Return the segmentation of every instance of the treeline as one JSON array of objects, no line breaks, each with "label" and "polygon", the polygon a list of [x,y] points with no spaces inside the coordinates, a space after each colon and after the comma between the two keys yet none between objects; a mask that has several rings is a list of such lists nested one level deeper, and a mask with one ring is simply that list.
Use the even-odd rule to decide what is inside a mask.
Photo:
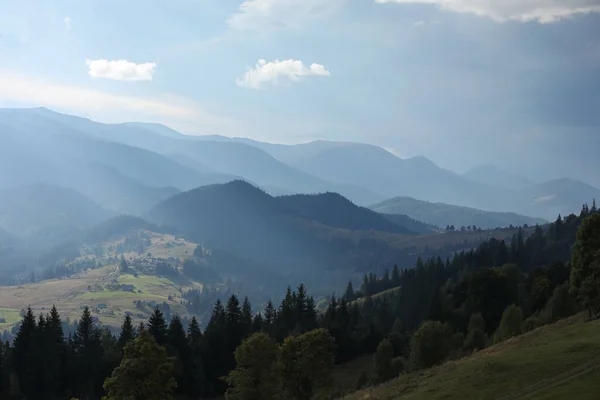
[{"label": "treeline", "polygon": [[[578,227],[585,218],[598,212],[594,201],[592,207],[584,205],[579,215],[572,214],[564,218],[559,215],[554,223],[549,224],[546,232],[539,226],[533,227],[533,233],[526,237],[527,226],[519,227],[517,232],[506,240],[490,239],[482,243],[475,249],[457,252],[454,257],[443,260],[438,257],[430,258],[426,263],[419,256],[416,263],[416,269],[421,269],[427,263],[431,267],[433,262],[437,269],[461,270],[463,266],[482,267],[502,266],[506,264],[516,264],[525,273],[531,272],[535,267],[546,266],[552,266],[558,262],[565,263],[570,259],[571,249],[576,237]],[[348,301],[365,296],[372,296],[381,292],[400,286],[407,281],[407,277],[412,269],[406,269],[400,272],[396,265],[391,274],[387,269],[380,278],[374,273],[365,274],[359,290],[354,290],[350,281],[344,295]]]},{"label": "treeline", "polygon": [[[134,327],[128,315],[118,335],[97,326],[86,307],[73,334],[65,338],[60,317],[54,307],[48,315],[36,318],[28,308],[12,345],[4,344],[0,352],[0,390],[3,398],[52,399],[97,399],[106,394],[108,399],[137,398],[168,399],[171,391],[183,398],[211,398],[227,393],[230,399],[256,398],[267,399],[310,399],[316,392],[332,398],[339,394],[332,389],[331,369],[334,363],[343,363],[364,354],[375,353],[373,371],[363,373],[356,387],[384,381],[407,369],[424,368],[515,335],[587,307],[591,314],[600,311],[600,212],[585,208],[580,215],[560,218],[545,232],[538,228],[527,240],[520,231],[509,244],[493,239],[468,252],[463,252],[444,262],[438,258],[420,262],[411,270],[393,269],[388,281],[398,283],[400,289],[378,297],[365,296],[360,302],[332,296],[324,314],[317,313],[314,300],[302,284],[295,291],[289,288],[278,307],[269,301],[262,312],[256,314],[247,298],[241,302],[233,293],[226,302],[216,301],[206,328],[202,331],[195,317],[187,325],[177,315],[167,320],[160,309],[155,309],[146,325]],[[162,366],[153,374],[143,372],[148,365]],[[153,389],[158,397],[140,393],[141,387]]]},{"label": "treeline", "polygon": [[[385,338],[378,346],[375,359],[383,357],[387,362],[388,379],[403,368],[419,368],[431,366],[450,357],[459,356],[572,314],[582,309],[588,309],[591,316],[600,313],[600,213],[593,207],[584,206],[579,216],[560,217],[544,232],[539,227],[525,240],[521,230],[510,240],[510,244],[494,239],[482,244],[475,250],[458,254],[450,260],[432,259],[420,263],[413,269],[400,271],[396,268],[378,280],[374,275],[366,276],[361,292],[354,292],[350,282],[343,298],[351,298],[368,293],[360,301],[360,313],[364,322],[372,325],[377,336]],[[378,293],[391,287],[400,288],[372,298],[369,292]],[[369,381],[378,382],[386,378],[383,373],[384,378],[370,377]],[[401,366],[392,367],[393,359]]]},{"label": "treeline", "polygon": [[247,298],[241,303],[235,295],[231,295],[225,305],[218,299],[206,328],[202,333],[196,318],[192,318],[186,330],[180,317],[174,315],[168,323],[160,309],[156,308],[145,326],[134,327],[130,317],[126,316],[119,334],[115,335],[108,329],[100,327],[91,315],[89,308],[85,308],[73,334],[65,337],[62,320],[55,307],[46,315],[35,317],[31,309],[27,309],[12,344],[3,343],[0,353],[0,393],[3,398],[52,399],[84,398],[89,399],[99,399],[104,393],[103,385],[106,379],[121,362],[124,346],[145,328],[159,345],[165,347],[168,355],[174,359],[173,375],[177,384],[176,393],[190,398],[211,397],[223,394],[228,386],[223,379],[235,366],[234,352],[243,339],[255,332],[264,332],[279,341],[293,334],[298,335],[311,331],[319,327],[319,320],[313,298],[308,295],[304,286],[300,285],[297,291],[288,290],[284,299],[277,309],[270,301],[263,313],[254,313]]}]

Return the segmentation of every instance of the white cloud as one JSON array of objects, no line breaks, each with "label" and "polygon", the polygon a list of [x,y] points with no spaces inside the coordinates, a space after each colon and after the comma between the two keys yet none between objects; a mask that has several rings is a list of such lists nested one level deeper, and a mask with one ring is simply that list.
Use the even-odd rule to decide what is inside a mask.
[{"label": "white cloud", "polygon": [[68,30],[72,29],[71,28],[71,18],[68,16],[67,15],[64,19],[64,22]]},{"label": "white cloud", "polygon": [[188,100],[172,96],[162,96],[155,98],[144,98],[117,94],[45,81],[38,78],[10,71],[0,71],[0,103],[5,102],[9,104],[21,104],[27,106],[43,106],[63,111],[76,113],[108,122],[119,122],[135,120],[163,123],[186,132],[233,134],[240,134],[240,127],[232,121],[202,110],[198,105]]},{"label": "white cloud", "polygon": [[421,4],[429,4],[436,5],[442,9],[463,13],[469,13],[485,17],[489,17],[499,22],[512,21],[528,22],[533,21],[541,23],[551,23],[580,14],[587,14],[600,12],[600,2],[596,0],[375,0],[376,3]]},{"label": "white cloud", "polygon": [[246,0],[239,7],[238,12],[231,16],[227,22],[232,29],[253,31],[278,28],[295,28],[303,25],[308,21],[328,15],[339,7],[343,0]]},{"label": "white cloud", "polygon": [[418,27],[424,25],[425,25],[425,21],[420,20],[415,22],[414,21],[413,26]]},{"label": "white cloud", "polygon": [[289,81],[294,82],[299,81],[302,77],[311,76],[329,76],[330,72],[322,65],[313,63],[307,68],[302,61],[290,59],[281,61],[275,60],[267,63],[264,59],[260,59],[255,67],[247,71],[242,77],[237,79],[237,83],[239,86],[257,89],[261,87],[261,85],[266,83],[277,84],[283,81]]},{"label": "white cloud", "polygon": [[95,78],[102,78],[123,81],[151,81],[156,67],[156,63],[147,63],[137,64],[124,60],[117,60],[111,61],[104,59],[92,60],[86,59],[86,64],[89,69],[89,75]]}]

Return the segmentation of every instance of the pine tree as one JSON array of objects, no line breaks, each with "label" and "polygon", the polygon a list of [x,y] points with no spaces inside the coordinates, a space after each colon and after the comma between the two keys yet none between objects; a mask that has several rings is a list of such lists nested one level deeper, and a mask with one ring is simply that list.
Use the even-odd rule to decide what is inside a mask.
[{"label": "pine tree", "polygon": [[158,344],[162,346],[166,344],[167,332],[168,330],[166,321],[162,312],[157,306],[150,317],[148,321],[148,331],[154,338]]},{"label": "pine tree", "polygon": [[349,281],[349,282],[344,293],[343,297],[345,300],[350,302],[351,301],[355,300],[355,293],[353,288],[352,281]]},{"label": "pine tree", "polygon": [[269,300],[265,308],[264,315],[263,331],[272,337],[275,337],[275,325],[277,318],[277,313],[273,304],[271,300]]},{"label": "pine tree", "polygon": [[187,340],[189,344],[190,351],[189,368],[186,372],[186,386],[188,396],[192,398],[198,398],[204,395],[205,391],[205,383],[206,379],[202,359],[202,344],[203,336],[196,317],[192,317],[188,329]]},{"label": "pine tree", "polygon": [[252,333],[255,333],[263,331],[263,327],[264,323],[263,318],[261,313],[257,313],[254,317],[253,319],[252,326]]},{"label": "pine tree", "polygon": [[49,372],[46,386],[49,392],[57,396],[64,394],[67,385],[66,368],[66,350],[64,334],[61,318],[54,304],[46,321],[46,330],[47,346],[45,352],[47,355],[47,361],[46,368]]},{"label": "pine tree", "polygon": [[80,398],[95,397],[98,382],[102,381],[101,370],[101,366],[98,361],[101,357],[102,352],[100,338],[100,333],[96,328],[88,306],[85,306],[84,310],[80,319],[77,324],[77,328],[72,341],[72,350],[75,356],[74,365],[75,374],[72,378],[76,385],[76,392]]},{"label": "pine tree", "polygon": [[206,385],[205,389],[206,394],[211,395],[222,393],[225,389],[225,385],[220,378],[225,375],[231,368],[229,358],[223,356],[231,351],[228,347],[228,342],[225,311],[220,300],[217,300],[213,309],[211,317],[204,333],[204,350],[202,354],[202,361],[206,378]]},{"label": "pine tree", "polygon": [[187,336],[190,346],[199,345],[202,339],[202,333],[198,322],[195,316],[194,315],[190,321],[188,328],[188,334]]},{"label": "pine tree", "polygon": [[576,240],[572,250],[570,283],[580,301],[587,307],[590,315],[600,313],[600,214],[596,213],[584,219],[578,229]]},{"label": "pine tree", "polygon": [[167,339],[167,349],[175,359],[174,377],[175,377],[177,384],[177,391],[184,394],[187,390],[186,384],[190,380],[186,375],[186,371],[189,372],[191,363],[190,354],[190,346],[180,318],[176,315],[171,320],[168,328]]},{"label": "pine tree", "polygon": [[253,322],[252,309],[248,297],[245,297],[242,306],[242,310],[241,321],[243,328],[243,332],[244,330],[243,336],[245,337],[249,336],[252,332],[253,328],[252,324]]},{"label": "pine tree", "polygon": [[29,306],[22,320],[14,340],[13,359],[14,370],[19,380],[21,387],[25,390],[29,387],[33,387],[33,383],[29,380],[33,374],[31,370],[32,366],[28,363],[29,355],[32,351],[33,347],[34,338],[36,330],[36,324],[35,317],[30,307]]},{"label": "pine tree", "polygon": [[119,348],[123,349],[128,342],[135,339],[136,335],[134,327],[130,315],[126,315],[123,323],[121,329],[119,336],[118,341]]},{"label": "pine tree", "polygon": [[393,287],[397,287],[400,286],[401,280],[400,273],[399,269],[397,265],[394,265],[394,267],[392,271],[391,279],[391,283]]}]

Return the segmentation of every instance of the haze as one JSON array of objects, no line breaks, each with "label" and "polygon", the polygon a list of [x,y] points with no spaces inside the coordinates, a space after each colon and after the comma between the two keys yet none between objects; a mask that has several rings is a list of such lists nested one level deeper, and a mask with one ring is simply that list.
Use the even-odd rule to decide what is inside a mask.
[{"label": "haze", "polygon": [[191,135],[218,134],[278,143],[306,143],[314,140],[353,141],[378,145],[403,158],[424,155],[442,167],[461,173],[489,163],[538,182],[567,176],[600,187],[598,156],[600,115],[600,4],[595,1],[574,0],[506,1],[367,0],[239,1],[224,0],[151,2],[147,1],[0,1],[0,107],[48,107],[56,111],[88,117],[103,122],[159,122]]}]

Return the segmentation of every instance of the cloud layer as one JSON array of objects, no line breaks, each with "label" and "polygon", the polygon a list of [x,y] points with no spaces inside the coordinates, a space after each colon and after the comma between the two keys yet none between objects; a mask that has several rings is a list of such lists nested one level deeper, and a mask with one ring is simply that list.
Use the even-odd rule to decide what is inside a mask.
[{"label": "cloud layer", "polygon": [[290,59],[281,61],[275,60],[267,63],[265,59],[260,59],[255,67],[247,71],[242,77],[237,79],[237,84],[242,87],[258,89],[264,84],[268,83],[275,84],[283,82],[298,82],[302,77],[313,76],[329,76],[330,72],[322,65],[313,63],[307,68],[302,61]]},{"label": "cloud layer", "polygon": [[237,13],[231,16],[227,23],[232,29],[241,30],[258,30],[297,27],[302,25],[309,20],[326,15],[335,10],[341,4],[342,0],[247,0],[240,5]]},{"label": "cloud layer", "polygon": [[71,28],[71,18],[68,16],[66,16],[63,21],[64,21],[65,24],[67,29],[70,30]]},{"label": "cloud layer", "polygon": [[86,64],[89,69],[89,75],[95,78],[101,78],[122,81],[151,81],[156,67],[156,63],[147,63],[137,64],[124,60],[120,60],[110,61],[105,59],[91,60],[87,59]]},{"label": "cloud layer", "polygon": [[586,14],[600,12],[600,4],[598,0],[375,0],[376,3],[421,4],[429,4],[436,5],[443,9],[463,13],[468,13],[491,18],[499,22],[512,21],[528,22],[533,21],[541,23],[551,23],[580,14]]}]

